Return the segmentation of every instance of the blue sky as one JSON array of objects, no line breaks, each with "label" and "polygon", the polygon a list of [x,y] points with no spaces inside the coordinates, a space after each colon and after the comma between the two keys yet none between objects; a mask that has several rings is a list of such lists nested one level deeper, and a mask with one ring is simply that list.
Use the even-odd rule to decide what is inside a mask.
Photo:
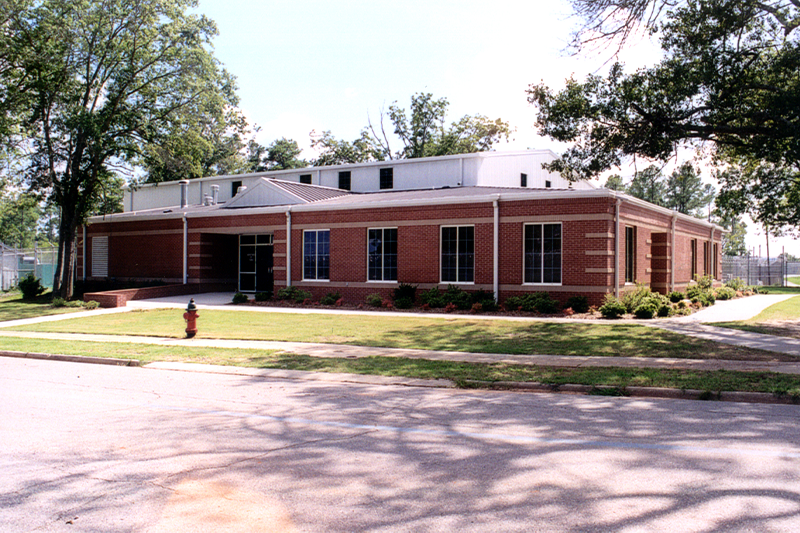
[{"label": "blue sky", "polygon": [[[535,109],[527,103],[525,91],[529,84],[542,81],[557,89],[571,74],[580,79],[592,72],[605,73],[609,50],[576,57],[563,52],[578,21],[571,17],[568,0],[534,1],[413,0],[389,1],[341,0],[337,2],[314,0],[199,0],[198,10],[217,22],[220,34],[214,42],[216,56],[238,80],[240,106],[250,121],[261,128],[256,137],[264,145],[279,137],[293,138],[306,150],[305,157],[314,157],[309,146],[309,131],[331,130],[338,139],[354,140],[370,118],[376,122],[382,109],[395,102],[407,109],[412,94],[423,91],[450,100],[448,118],[453,121],[466,114],[479,114],[508,121],[515,130],[512,142],[497,146],[498,150],[549,148],[559,153],[564,146],[537,135],[534,127]],[[630,69],[656,61],[659,55],[657,45],[642,39],[624,51],[621,58]],[[771,242],[771,251],[785,244],[787,251],[800,256],[800,245],[792,238]],[[748,245],[765,248],[765,240],[751,223]]]}]

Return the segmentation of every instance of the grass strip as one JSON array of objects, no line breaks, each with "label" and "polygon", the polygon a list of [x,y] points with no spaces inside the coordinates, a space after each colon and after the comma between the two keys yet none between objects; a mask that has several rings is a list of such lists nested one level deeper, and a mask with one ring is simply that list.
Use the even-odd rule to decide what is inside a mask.
[{"label": "grass strip", "polygon": [[80,311],[86,310],[81,307],[52,307],[52,294],[46,294],[30,300],[23,300],[19,292],[14,292],[0,298],[0,322],[5,321],[68,313]]},{"label": "grass strip", "polygon": [[[529,322],[433,317],[400,317],[357,315],[265,313],[246,311],[200,310],[198,338],[328,343],[363,346],[522,355],[529,354],[591,356],[661,357],[705,359],[754,360],[776,360],[795,361],[797,357],[713,342],[641,325],[588,322],[571,324],[536,321]],[[49,332],[155,336],[169,338],[184,337],[185,324],[180,310],[160,309],[103,315],[15,327],[14,330]]]},{"label": "grass strip", "polygon": [[800,338],[800,329],[787,327],[781,325],[776,322],[787,321],[800,321],[800,296],[796,296],[773,305],[769,307],[753,318],[743,321],[726,322],[713,324],[716,326],[739,330],[772,335],[795,338]]},{"label": "grass strip", "polygon": [[589,367],[575,368],[496,363],[474,363],[374,356],[355,359],[349,358],[322,358],[263,350],[203,348],[127,344],[111,347],[102,343],[79,341],[57,341],[0,337],[0,349],[17,351],[139,359],[144,363],[159,361],[184,362],[260,368],[402,377],[424,379],[450,379],[463,388],[470,381],[536,382],[554,385],[575,384],[623,389],[628,386],[639,386],[712,391],[731,391],[760,392],[800,397],[800,376],[764,372],[701,371],[696,370],[602,367]]}]

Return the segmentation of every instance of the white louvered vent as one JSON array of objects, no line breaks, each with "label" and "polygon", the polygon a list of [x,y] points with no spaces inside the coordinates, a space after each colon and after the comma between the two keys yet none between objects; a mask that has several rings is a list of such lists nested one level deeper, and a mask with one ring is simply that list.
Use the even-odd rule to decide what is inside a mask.
[{"label": "white louvered vent", "polygon": [[101,237],[92,237],[92,265],[91,267],[92,277],[108,277],[108,238],[106,235]]}]

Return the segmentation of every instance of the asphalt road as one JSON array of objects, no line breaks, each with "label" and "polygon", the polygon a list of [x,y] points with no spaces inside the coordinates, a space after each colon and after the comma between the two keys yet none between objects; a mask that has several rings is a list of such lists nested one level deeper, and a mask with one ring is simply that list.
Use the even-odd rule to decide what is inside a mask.
[{"label": "asphalt road", "polygon": [[415,388],[264,379],[251,377],[0,358],[0,531],[145,531],[149,532],[364,531],[476,532],[517,531],[800,531],[800,407]]}]

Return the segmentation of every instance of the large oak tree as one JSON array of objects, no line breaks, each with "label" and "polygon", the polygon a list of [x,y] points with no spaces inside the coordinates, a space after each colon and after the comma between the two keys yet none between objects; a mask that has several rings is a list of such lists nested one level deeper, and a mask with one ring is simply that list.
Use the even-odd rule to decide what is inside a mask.
[{"label": "large oak tree", "polygon": [[537,124],[541,133],[574,145],[548,167],[573,180],[592,178],[636,156],[665,162],[682,146],[703,145],[712,151],[720,167],[735,169],[722,183],[717,205],[728,211],[748,212],[756,221],[775,227],[800,227],[800,223],[800,124],[800,0],[572,0],[579,14],[587,18],[578,42],[609,39],[621,45],[640,27],[657,34],[663,50],[663,59],[653,66],[628,73],[621,64],[613,64],[606,76],[591,75],[582,81],[571,79],[563,90],[556,92],[542,84],[529,87],[529,101],[539,108]]},{"label": "large oak tree", "polygon": [[204,16],[189,13],[196,4],[193,0],[0,0],[0,134],[24,144],[27,154],[25,177],[32,188],[47,193],[60,212],[58,261],[54,289],[64,298],[72,297],[75,271],[77,229],[104,199],[103,188],[114,187],[118,172],[142,163],[183,134],[197,131],[196,124],[225,123],[225,115],[235,103],[233,81],[210,52],[210,40],[216,33],[215,24]]}]

